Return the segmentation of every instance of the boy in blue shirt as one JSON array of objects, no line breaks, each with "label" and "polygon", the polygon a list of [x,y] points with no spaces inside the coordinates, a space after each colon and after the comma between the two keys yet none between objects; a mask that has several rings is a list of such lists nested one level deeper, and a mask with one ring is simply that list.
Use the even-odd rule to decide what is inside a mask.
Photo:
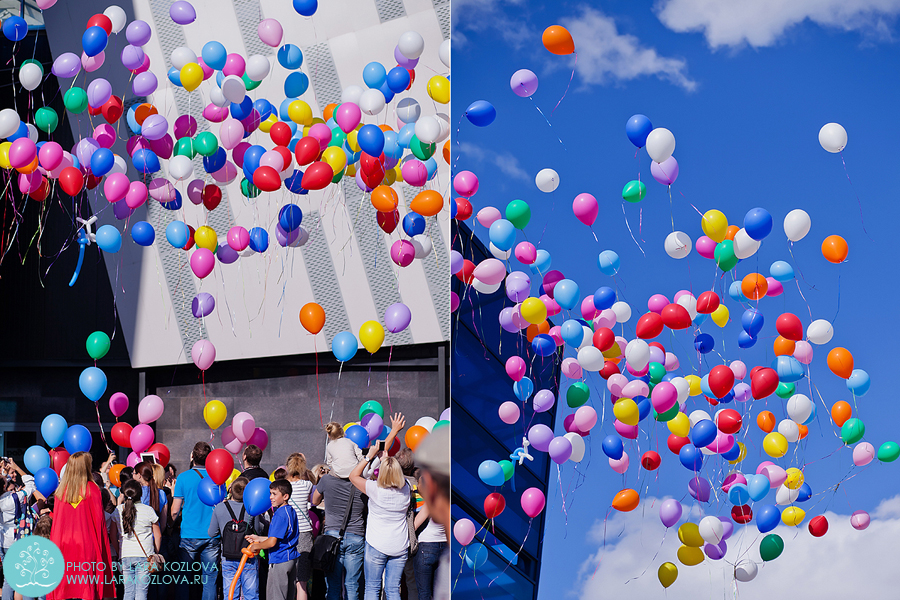
[{"label": "boy in blue shirt", "polygon": [[245,536],[251,542],[249,547],[251,551],[257,552],[262,549],[267,550],[269,567],[266,594],[267,600],[287,600],[289,594],[296,586],[297,562],[300,556],[297,548],[299,540],[298,522],[295,511],[288,503],[292,489],[290,483],[285,480],[276,480],[270,484],[270,498],[274,513],[268,531],[268,537],[253,535]]}]

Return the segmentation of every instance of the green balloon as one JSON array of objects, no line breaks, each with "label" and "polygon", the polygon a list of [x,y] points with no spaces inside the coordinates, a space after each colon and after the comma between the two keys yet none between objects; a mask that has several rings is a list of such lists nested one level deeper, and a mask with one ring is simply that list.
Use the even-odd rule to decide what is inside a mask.
[{"label": "green balloon", "polygon": [[655,420],[662,422],[667,422],[671,420],[678,414],[679,410],[679,406],[677,402],[670,408],[666,411],[662,413],[658,413],[655,409],[653,411]]},{"label": "green balloon", "polygon": [[780,382],[776,390],[776,395],[783,399],[788,399],[794,395],[796,387],[794,383]]},{"label": "green balloon", "polygon": [[40,107],[35,114],[35,124],[37,128],[47,133],[52,133],[58,126],[59,122],[59,118],[55,110],[49,107]]},{"label": "green balloon", "polygon": [[334,183],[338,183],[343,177],[346,171],[346,166],[345,168],[337,172],[333,177],[332,182]]},{"label": "green balloon", "polygon": [[359,420],[361,421],[364,416],[368,414],[374,413],[379,415],[383,420],[384,416],[384,410],[382,406],[379,402],[372,400],[364,402],[360,407],[359,412]]},{"label": "green balloon", "polygon": [[651,362],[649,366],[649,373],[651,380],[651,382],[655,384],[660,382],[666,373],[665,367],[661,364],[657,362]]},{"label": "green balloon", "polygon": [[332,136],[331,140],[328,145],[330,147],[342,147],[346,140],[346,135],[339,127],[335,127],[337,128],[332,129]]},{"label": "green balloon", "polygon": [[714,258],[717,265],[722,270],[726,272],[734,268],[738,264],[738,259],[734,253],[733,240],[725,240],[717,244],[714,253]]},{"label": "green balloon", "polygon": [[101,331],[95,331],[86,339],[86,348],[88,353],[94,360],[98,360],[104,357],[107,353],[110,347],[110,339],[108,335]]},{"label": "green balloon", "polygon": [[646,185],[642,182],[636,180],[632,180],[625,185],[622,192],[623,199],[629,202],[634,203],[640,202],[646,196]]},{"label": "green balloon", "polygon": [[844,443],[849,445],[854,444],[862,439],[865,433],[865,425],[860,419],[852,418],[847,420],[841,428],[841,438]]},{"label": "green balloon", "polygon": [[416,157],[423,161],[428,159],[435,153],[436,147],[435,143],[427,144],[422,142],[413,134],[409,144],[409,148]]},{"label": "green balloon", "polygon": [[450,425],[450,421],[448,420],[439,420],[441,421],[437,421],[433,427],[432,432],[436,429],[441,427],[445,427]]},{"label": "green balloon", "polygon": [[44,69],[42,64],[38,61],[34,59],[27,59],[21,62],[19,67],[20,69],[26,65],[32,63],[36,65],[40,70],[42,78],[44,74]]},{"label": "green balloon", "polygon": [[177,140],[174,147],[173,154],[177,156],[186,156],[192,159],[196,156],[196,150],[193,141],[190,137],[182,137]]},{"label": "green balloon", "polygon": [[784,549],[784,541],[778,534],[769,534],[763,538],[760,544],[760,555],[763,561],[770,561],[779,557]]},{"label": "green balloon", "polygon": [[87,95],[84,89],[77,87],[72,87],[64,94],[64,105],[71,113],[79,114],[85,111],[88,106],[88,100]]},{"label": "green balloon", "polygon": [[245,85],[247,92],[255,89],[262,83],[260,82],[251,80],[245,72],[242,76],[242,79]]},{"label": "green balloon", "polygon": [[877,455],[878,460],[882,462],[894,462],[900,455],[900,446],[895,442],[890,441],[882,444],[879,449]]},{"label": "green balloon", "polygon": [[501,460],[498,464],[500,465],[504,473],[505,481],[509,481],[513,477],[514,473],[514,467],[513,463],[508,460]]},{"label": "green balloon", "polygon": [[588,401],[590,393],[587,385],[583,382],[576,382],[567,389],[566,396],[567,403],[570,408],[576,408],[582,406]]},{"label": "green balloon", "polygon": [[527,226],[531,218],[531,211],[529,205],[524,201],[518,199],[512,201],[507,205],[505,213],[506,219],[512,223],[515,228],[522,230]]},{"label": "green balloon", "polygon": [[214,155],[218,149],[218,141],[215,135],[208,130],[197,135],[193,142],[193,146],[197,153],[203,156],[208,157]]},{"label": "green balloon", "polygon": [[241,182],[241,188],[243,195],[249,199],[253,199],[257,197],[261,194],[261,190],[245,178],[243,178]]}]

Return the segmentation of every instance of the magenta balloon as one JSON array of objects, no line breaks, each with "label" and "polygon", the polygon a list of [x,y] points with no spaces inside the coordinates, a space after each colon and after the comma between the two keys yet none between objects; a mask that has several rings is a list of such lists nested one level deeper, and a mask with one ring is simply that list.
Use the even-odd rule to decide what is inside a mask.
[{"label": "magenta balloon", "polygon": [[532,487],[523,492],[520,502],[523,510],[529,517],[534,518],[545,508],[545,498],[544,494],[540,489]]},{"label": "magenta balloon", "polygon": [[124,199],[129,190],[130,182],[127,175],[123,173],[114,173],[106,176],[104,183],[104,193],[109,202],[117,202]]},{"label": "magenta balloon", "polygon": [[197,58],[197,63],[201,68],[203,72],[203,79],[204,81],[210,78],[216,71],[207,65],[201,56]]},{"label": "magenta balloon", "polygon": [[466,197],[471,197],[477,192],[479,185],[478,177],[472,171],[463,171],[454,176],[453,183],[454,191],[461,196]]},{"label": "magenta balloon", "polygon": [[280,47],[283,36],[283,28],[278,20],[270,18],[261,21],[258,26],[258,36],[262,42],[274,48]]},{"label": "magenta balloon", "polygon": [[146,185],[142,182],[138,181],[134,181],[129,184],[129,188],[125,198],[126,205],[131,209],[135,209],[142,205],[148,198],[148,190]]},{"label": "magenta balloon", "polygon": [[98,78],[90,83],[87,90],[88,103],[90,107],[95,109],[100,107],[109,100],[112,94],[112,88],[110,84],[106,79]]},{"label": "magenta balloon", "polygon": [[649,298],[648,303],[648,309],[652,312],[659,314],[670,303],[667,297],[661,294],[655,294]]},{"label": "magenta balloon", "polygon": [[695,499],[701,502],[709,502],[711,491],[711,485],[707,479],[699,476],[692,478],[689,482],[688,487],[690,495]]},{"label": "magenta balloon", "polygon": [[[207,370],[215,361],[216,353],[215,348],[209,340],[202,339],[195,342],[192,348],[191,355],[194,364],[203,371]],[[213,254],[206,249],[202,249],[207,251],[211,255]]]},{"label": "magenta balloon", "polygon": [[165,203],[170,202],[175,199],[175,188],[167,179],[158,178],[151,181],[148,187],[150,197],[161,203]]},{"label": "magenta balloon", "polygon": [[356,126],[360,123],[362,116],[361,109],[355,103],[349,102],[344,102],[339,105],[334,116],[335,121],[344,133],[348,133],[354,130]]},{"label": "magenta balloon", "polygon": [[138,150],[145,149],[150,149],[149,142],[139,135],[131,136],[126,143],[126,151],[128,155],[133,157],[134,153]]},{"label": "magenta balloon", "polygon": [[130,70],[133,74],[137,75],[148,71],[150,66],[150,60],[148,55],[145,55],[142,64],[138,68]]},{"label": "magenta balloon", "polygon": [[183,137],[192,137],[197,133],[198,125],[197,121],[192,115],[180,115],[175,121],[173,129],[175,139],[179,139]]},{"label": "magenta balloon", "polygon": [[140,457],[133,451],[131,451],[126,459],[126,466],[130,467],[134,467],[140,461]]},{"label": "magenta balloon", "polygon": [[123,65],[130,70],[137,69],[143,64],[145,53],[141,47],[128,44],[122,51],[120,57]]},{"label": "magenta balloon", "polygon": [[256,427],[254,418],[248,412],[239,412],[233,417],[232,424],[232,429],[236,437],[243,442],[246,443],[254,433]]},{"label": "magenta balloon", "polygon": [[507,374],[513,381],[518,382],[524,377],[527,369],[527,365],[524,360],[519,356],[510,356],[505,363],[505,369]]},{"label": "magenta balloon", "polygon": [[138,413],[140,423],[151,423],[157,421],[162,415],[164,411],[164,404],[161,398],[156,395],[148,395],[139,402]]},{"label": "magenta balloon", "polygon": [[150,26],[146,22],[139,20],[135,20],[128,25],[126,29],[126,38],[129,43],[135,46],[143,46],[149,41],[152,33]]},{"label": "magenta balloon", "polygon": [[410,159],[405,162],[401,168],[401,173],[405,182],[414,187],[421,187],[427,182],[428,176],[427,168],[424,163],[416,159]]},{"label": "magenta balloon", "polygon": [[676,524],[682,515],[683,509],[682,505],[677,500],[669,498],[663,501],[659,510],[660,519],[664,526],[668,528]]},{"label": "magenta balloon", "polygon": [[581,307],[581,314],[585,320],[592,320],[596,316],[598,312],[593,302],[593,295],[589,295],[582,300]]},{"label": "magenta balloon", "polygon": [[188,198],[194,205],[198,205],[202,204],[202,194],[205,184],[203,180],[198,178],[199,179],[194,179],[188,183],[186,190]]},{"label": "magenta balloon", "polygon": [[555,397],[552,391],[545,389],[541,389],[533,396],[533,407],[536,412],[545,412],[551,409],[555,403]]},{"label": "magenta balloon", "polygon": [[232,75],[239,77],[243,76],[246,66],[245,59],[239,54],[233,53],[226,56],[226,63],[222,70],[223,73],[226,77]]},{"label": "magenta balloon", "polygon": [[66,52],[57,57],[52,66],[51,72],[59,78],[70,78],[76,76],[81,69],[81,59],[75,54],[70,52]]},{"label": "magenta balloon", "polygon": [[218,123],[222,122],[229,117],[229,109],[226,107],[219,107],[214,104],[210,103],[203,109],[202,114],[204,118],[211,122]]},{"label": "magenta balloon", "polygon": [[[552,430],[547,425],[541,424],[536,424],[530,428],[527,436],[530,443],[535,449],[543,452],[547,452],[554,438]],[[571,444],[570,446],[570,453],[571,451]]]},{"label": "magenta balloon", "polygon": [[412,59],[408,58],[400,52],[399,46],[395,46],[394,55],[395,60],[398,65],[406,69],[414,69],[417,65],[420,59],[416,58]]},{"label": "magenta balloon", "polygon": [[109,398],[109,406],[111,411],[115,417],[120,417],[127,411],[129,403],[127,396],[121,392],[116,392]]},{"label": "magenta balloon", "polygon": [[56,169],[62,162],[64,157],[64,152],[62,148],[57,142],[49,141],[42,145],[38,154],[40,166],[49,171]]},{"label": "magenta balloon", "polygon": [[18,181],[20,192],[27,194],[36,191],[40,188],[43,178],[40,170],[36,170],[29,174],[21,173],[19,174]]},{"label": "magenta balloon", "polygon": [[533,95],[538,88],[538,79],[534,72],[527,69],[520,69],[513,74],[510,81],[510,87],[517,96],[524,97],[529,97]]},{"label": "magenta balloon", "polygon": [[599,212],[599,206],[596,199],[593,195],[587,193],[583,193],[576,196],[573,202],[572,210],[576,217],[583,223],[588,226],[592,226]]},{"label": "magenta balloon", "polygon": [[117,139],[115,130],[109,123],[102,123],[96,126],[92,135],[102,148],[111,148]]},{"label": "magenta balloon", "polygon": [[617,420],[615,420],[614,427],[617,433],[624,438],[629,439],[636,439],[638,435],[639,430],[637,425],[628,425]]},{"label": "magenta balloon", "polygon": [[130,436],[130,441],[133,452],[138,455],[148,449],[153,444],[154,438],[154,431],[149,425],[142,423],[132,429]]},{"label": "magenta balloon", "polygon": [[256,427],[253,433],[248,441],[248,445],[255,445],[260,448],[260,450],[264,451],[269,443],[269,437],[265,429],[260,427]]},{"label": "magenta balloon", "polygon": [[451,312],[455,312],[459,307],[460,301],[459,297],[456,293],[451,291],[450,303],[451,305]]},{"label": "magenta balloon", "polygon": [[232,454],[240,454],[243,443],[237,439],[231,426],[227,426],[222,432],[221,436],[223,447]]},{"label": "magenta balloon", "polygon": [[415,257],[415,248],[413,244],[407,240],[398,240],[391,245],[390,252],[391,259],[398,265],[402,267],[405,267],[412,263],[412,262]]},{"label": "magenta balloon", "polygon": [[[240,122],[246,134],[252,133],[258,129],[262,121],[260,113],[256,109],[252,109],[249,115],[243,119]],[[218,120],[206,118],[215,122],[220,122],[227,118],[228,112],[227,108],[222,108],[216,107],[217,110],[221,111],[225,111],[225,115],[218,118]]]},{"label": "magenta balloon", "polygon": [[174,150],[174,140],[170,134],[167,133],[160,138],[155,140],[148,140],[149,147],[159,158],[167,160],[171,157]]},{"label": "magenta balloon", "polygon": [[190,265],[193,272],[198,278],[202,279],[208,276],[212,271],[215,264],[215,258],[212,252],[206,248],[201,248],[194,251],[190,259]]},{"label": "magenta balloon", "polygon": [[27,137],[21,137],[13,142],[9,148],[8,153],[8,158],[10,163],[13,168],[18,168],[25,167],[32,163],[37,154],[37,148],[35,143]]},{"label": "magenta balloon", "polygon": [[537,257],[537,250],[534,245],[529,242],[520,242],[515,248],[514,254],[519,262],[526,265],[530,265],[534,263]]},{"label": "magenta balloon", "polygon": [[717,243],[705,235],[698,238],[695,244],[695,248],[700,255],[708,259],[713,259]]},{"label": "magenta balloon", "polygon": [[402,303],[395,303],[387,308],[384,317],[384,322],[387,329],[393,333],[398,333],[403,331],[409,326],[412,316],[409,307]]},{"label": "magenta balloon", "polygon": [[675,157],[670,157],[661,163],[651,161],[651,173],[655,180],[664,185],[670,185],[674,183],[678,176],[679,172],[679,167]]}]

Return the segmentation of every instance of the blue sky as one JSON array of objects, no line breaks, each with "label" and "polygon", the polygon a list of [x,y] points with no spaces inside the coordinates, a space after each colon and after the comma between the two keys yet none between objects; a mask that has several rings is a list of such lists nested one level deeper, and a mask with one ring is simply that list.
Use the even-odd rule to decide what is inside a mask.
[{"label": "blue sky", "polygon": [[[763,206],[774,216],[775,227],[756,255],[736,267],[738,277],[767,270],[774,260],[788,260],[806,281],[785,284],[785,294],[759,303],[768,322],[753,350],[737,349],[741,305],[727,298],[732,320],[723,330],[706,321],[700,329],[715,336],[718,351],[729,360],[741,358],[749,367],[771,363],[775,318],[791,311],[807,326],[812,318],[834,320],[835,336],[827,346],[817,346],[809,374],[827,404],[851,398],[844,383],[827,369],[824,357],[833,346],[846,346],[873,380],[869,393],[858,400],[858,416],[866,423],[866,440],[875,445],[900,438],[893,380],[900,325],[895,316],[898,205],[894,177],[899,155],[900,115],[896,114],[899,7],[867,0],[846,7],[836,0],[808,0],[792,3],[757,2],[748,7],[722,1],[664,0],[653,5],[620,1],[590,4],[466,0],[454,2],[453,91],[454,121],[473,100],[486,99],[497,107],[497,121],[483,129],[462,121],[457,169],[476,172],[481,186],[472,200],[475,211],[519,198],[529,203],[534,217],[518,241],[538,242],[553,255],[553,266],[578,283],[584,296],[602,285],[615,286],[634,311],[624,330],[629,340],[651,294],[690,289],[696,295],[721,283],[716,265],[695,252],[680,262],[666,256],[662,242],[673,226],[695,239],[702,235],[699,213],[716,207],[739,227],[747,210]],[[696,597],[698,584],[714,596],[732,591],[729,570],[722,560],[684,568],[675,558],[674,530],[663,543],[656,502],[607,523],[606,546],[602,549],[605,512],[617,490],[636,486],[646,473],[635,466],[648,441],[627,448],[633,463],[624,479],[610,470],[599,442],[612,431],[610,411],[587,440],[591,457],[580,464],[585,483],[566,495],[565,513],[554,469],[544,542],[541,597],[614,597],[664,597],[654,573],[667,559],[679,564],[679,580],[668,591],[668,598]],[[875,464],[853,471],[848,448],[831,455],[841,444],[818,396],[818,419],[793,460],[811,463],[804,472],[815,493],[807,518],[829,511],[832,532],[814,540],[802,524],[798,531],[779,528],[787,543],[783,556],[760,571],[756,581],[738,586],[742,599],[763,598],[784,589],[789,577],[803,577],[804,585],[792,598],[835,596],[845,585],[890,594],[889,568],[877,558],[900,528],[900,466]],[[674,133],[680,174],[672,189],[672,209],[666,189],[651,178],[647,151],[636,153],[624,130],[627,119],[638,112]],[[689,474],[663,444],[669,430],[660,425],[662,466],[642,496],[685,498]],[[551,24],[564,24],[573,34],[579,59],[571,87],[548,125],[533,104],[549,115],[567,87],[575,60],[550,54],[541,44],[541,32]],[[812,219],[812,231],[789,252],[781,224],[789,210],[805,209]],[[572,199],[581,192],[592,193],[601,205],[593,236],[572,214]],[[843,124],[850,138],[842,157],[822,150],[816,134],[828,121]],[[622,212],[621,187],[639,175],[649,189],[642,203],[625,205],[628,221],[646,256],[630,237]],[[535,71],[541,83],[531,102],[511,93],[509,77],[521,67]],[[694,333],[668,334],[657,339],[680,356],[683,376],[698,359],[689,349]],[[847,262],[838,266],[826,262],[819,251],[822,240],[833,233],[845,237],[851,250]],[[784,402],[775,397],[738,407],[750,423],[764,407],[784,419]],[[616,280],[598,272],[597,252],[615,249],[623,263]],[[550,195],[538,191],[533,178],[543,167],[557,170],[562,184]],[[750,474],[766,456],[759,451],[762,433],[751,423],[748,437],[754,447],[741,467]],[[846,524],[855,509],[872,513],[872,527],[860,533]],[[705,514],[728,514],[728,501],[704,506]],[[572,463],[564,464],[561,475],[564,488],[575,477]],[[858,473],[835,492],[821,493],[846,476]],[[700,397],[689,400],[688,409],[711,408]],[[752,526],[740,545],[751,546],[757,531]],[[588,378],[594,391],[606,387],[596,375]],[[722,361],[710,354],[701,374]],[[595,394],[590,400],[600,413],[603,399]],[[487,241],[486,229],[478,225],[475,231]],[[528,270],[514,259],[510,268]],[[807,379],[797,389],[809,393]]]}]

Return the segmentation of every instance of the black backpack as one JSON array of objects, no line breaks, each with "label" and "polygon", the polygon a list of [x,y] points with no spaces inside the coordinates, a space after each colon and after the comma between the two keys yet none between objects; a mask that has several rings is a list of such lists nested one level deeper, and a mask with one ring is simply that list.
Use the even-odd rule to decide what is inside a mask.
[{"label": "black backpack", "polygon": [[229,501],[226,500],[224,503],[232,519],[233,520],[225,525],[222,536],[222,554],[225,559],[235,561],[240,561],[243,555],[241,550],[249,546],[249,542],[244,537],[250,534],[250,529],[248,523],[244,520],[245,514],[245,510],[244,506],[241,507],[240,518],[237,518],[230,506]]}]

